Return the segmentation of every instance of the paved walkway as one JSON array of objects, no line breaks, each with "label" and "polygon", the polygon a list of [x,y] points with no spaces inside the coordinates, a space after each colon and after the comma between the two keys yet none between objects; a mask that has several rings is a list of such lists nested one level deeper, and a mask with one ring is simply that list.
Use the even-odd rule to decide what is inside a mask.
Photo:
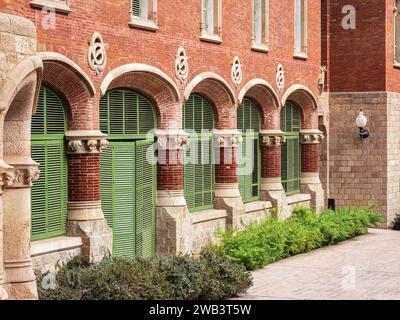
[{"label": "paved walkway", "polygon": [[254,286],[244,295],[238,299],[376,299],[393,299],[400,300],[400,231],[371,229],[369,234],[342,243],[338,245],[319,249],[312,252],[292,257],[270,265],[263,269],[254,272]]}]

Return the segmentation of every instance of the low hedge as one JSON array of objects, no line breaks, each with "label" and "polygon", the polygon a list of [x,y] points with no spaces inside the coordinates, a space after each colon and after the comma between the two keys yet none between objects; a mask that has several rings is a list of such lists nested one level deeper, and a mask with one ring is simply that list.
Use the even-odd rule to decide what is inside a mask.
[{"label": "low hedge", "polygon": [[196,258],[187,255],[165,258],[133,259],[120,257],[116,258],[106,258],[98,263],[87,263],[77,256],[62,267],[56,275],[56,286],[52,290],[41,284],[46,281],[47,274],[38,278],[39,298],[43,300],[173,300],[177,299],[186,300],[203,300],[220,299],[233,296],[243,292],[252,285],[252,278],[243,266],[235,264],[215,253],[205,252]]},{"label": "low hedge", "polygon": [[246,230],[241,232],[230,231],[220,234],[220,244],[211,248],[214,253],[225,257],[232,262],[244,265],[247,270],[254,270],[265,266],[275,261],[297,254],[307,252],[311,250],[340,242],[368,232],[367,228],[382,221],[380,215],[371,210],[357,209],[342,209],[335,211],[327,210],[318,215],[305,207],[296,207],[293,212],[291,217],[284,222],[270,217],[261,224],[254,224],[247,226]]}]

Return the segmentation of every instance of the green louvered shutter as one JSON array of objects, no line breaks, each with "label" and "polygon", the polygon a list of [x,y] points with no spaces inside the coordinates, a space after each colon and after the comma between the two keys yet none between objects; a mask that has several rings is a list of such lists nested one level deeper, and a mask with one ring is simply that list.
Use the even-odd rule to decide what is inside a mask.
[{"label": "green louvered shutter", "polygon": [[32,215],[32,240],[38,240],[67,234],[66,233],[67,205],[68,198],[67,191],[67,160],[65,150],[64,134],[66,127],[65,109],[60,99],[55,92],[44,86],[42,86],[39,94],[36,114],[32,117],[32,144],[31,151],[33,160],[40,164],[40,179],[33,184],[31,193],[32,197],[31,207]]},{"label": "green louvered shutter", "polygon": [[214,127],[214,116],[212,107],[208,101],[199,95],[193,94],[189,98],[184,107],[183,114],[183,123],[184,129],[189,133],[190,139],[190,145],[186,147],[185,151],[184,178],[184,191],[186,200],[190,211],[193,212],[213,208],[214,204],[215,169],[213,157],[214,155],[212,135],[212,130]]},{"label": "green louvered shutter", "polygon": [[[243,142],[239,148],[240,156],[238,168],[238,176],[239,188],[242,198],[245,203],[251,202],[259,199],[260,191],[260,158],[259,135],[261,122],[259,110],[256,104],[252,100],[245,97],[238,109],[237,113],[238,129],[243,133]],[[252,164],[252,172],[243,172],[249,165],[250,161]]]},{"label": "green louvered shutter", "polygon": [[147,161],[155,158],[154,154],[147,150],[153,147],[154,139],[147,133],[155,128],[155,113],[151,102],[143,96],[133,91],[124,89],[117,89],[107,93],[100,101],[100,126],[102,131],[109,134],[110,148],[101,154],[101,190],[102,208],[108,223],[113,231],[113,256],[146,257],[155,255],[156,245],[156,210],[155,206],[156,196],[156,183],[157,179],[155,162]]},{"label": "green louvered shutter", "polygon": [[131,5],[132,3],[132,15],[134,15],[136,17],[141,17],[140,2],[144,0],[130,0],[132,1]]},{"label": "green louvered shutter", "polygon": [[136,144],[136,247],[137,245],[136,256],[144,258],[154,256],[156,249],[156,185],[154,182],[156,178],[156,166],[153,147],[153,141],[138,141]]},{"label": "green louvered shutter", "polygon": [[298,107],[291,102],[287,102],[281,112],[281,128],[285,133],[286,143],[282,145],[281,152],[281,163],[282,183],[287,194],[294,194],[300,192],[301,161],[300,142],[300,136],[301,116]]}]

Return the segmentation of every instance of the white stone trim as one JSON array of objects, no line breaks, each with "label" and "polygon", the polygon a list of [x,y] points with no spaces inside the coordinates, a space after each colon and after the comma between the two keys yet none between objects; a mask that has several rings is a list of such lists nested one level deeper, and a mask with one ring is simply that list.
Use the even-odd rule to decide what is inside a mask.
[{"label": "white stone trim", "polygon": [[276,177],[274,178],[261,178],[261,191],[283,191],[284,189],[282,183],[281,177]]},{"label": "white stone trim", "polygon": [[186,102],[189,98],[192,92],[198,84],[207,79],[214,80],[220,82],[225,88],[231,100],[232,104],[236,103],[235,102],[235,95],[233,91],[224,78],[217,74],[212,72],[205,72],[200,74],[193,78],[187,86],[185,90],[184,95],[185,100]]},{"label": "white stone trim", "polygon": [[77,248],[82,247],[83,243],[81,237],[72,237],[60,236],[62,237],[57,237],[49,239],[34,241],[31,244],[31,257],[39,256],[55,252],[63,251]]},{"label": "white stone trim", "polygon": [[132,63],[134,64],[129,64],[118,67],[114,69],[110,72],[107,75],[104,79],[101,85],[101,95],[103,96],[107,93],[108,88],[113,81],[123,75],[129,73],[138,72],[149,73],[158,77],[165,81],[170,89],[172,94],[174,95],[176,101],[179,102],[180,98],[179,90],[174,81],[164,73],[164,72],[157,68],[149,65],[137,63]]},{"label": "white stone trim", "polygon": [[277,109],[279,106],[279,100],[278,96],[270,83],[262,79],[257,78],[251,80],[244,85],[239,94],[238,99],[238,103],[241,104],[248,91],[252,88],[256,86],[261,86],[265,88],[272,95],[274,99],[276,104],[275,108]]},{"label": "white stone trim", "polygon": [[252,202],[244,204],[245,208],[245,212],[248,213],[252,212],[261,211],[268,209],[270,209],[273,207],[271,202],[269,201],[255,201],[253,202]]},{"label": "white stone trim", "polygon": [[183,146],[189,143],[188,134],[184,131],[179,129],[175,130],[174,129],[170,130],[155,129],[154,133],[157,138],[157,145],[160,151],[161,150],[182,150]]},{"label": "white stone trim", "polygon": [[182,207],[187,205],[183,190],[157,190],[157,198],[156,203],[157,207]]},{"label": "white stone trim", "polygon": [[281,105],[284,106],[286,102],[290,95],[294,93],[296,91],[303,91],[311,97],[314,102],[314,109],[317,109],[318,107],[318,101],[313,93],[307,86],[300,84],[295,84],[288,88],[282,97],[281,101]]},{"label": "white stone trim", "polygon": [[239,190],[239,184],[237,183],[215,183],[215,198],[240,198],[241,196]]},{"label": "white stone trim", "polygon": [[300,131],[300,139],[301,139],[300,143],[303,144],[317,144],[321,143],[324,137],[322,132],[320,130],[316,129],[305,129]]},{"label": "white stone trim", "polygon": [[44,8],[54,8],[56,12],[64,13],[65,14],[69,14],[71,11],[68,0],[32,0],[30,3],[31,6],[37,8],[41,9]]},{"label": "white stone trim", "polygon": [[99,153],[108,148],[109,143],[106,139],[108,136],[99,131],[79,130],[70,130],[65,133],[66,140],[68,141],[67,150],[67,154],[94,154]]},{"label": "white stone trim", "polygon": [[24,81],[31,73],[36,72],[37,74],[37,80],[35,96],[35,100],[33,110],[37,109],[36,108],[36,98],[39,92],[43,73],[43,63],[41,59],[35,56],[31,56],[23,60],[8,72],[2,85],[0,89],[0,112],[7,110],[9,108],[15,97],[22,88],[24,84]]},{"label": "white stone trim", "polygon": [[302,172],[301,175],[301,184],[321,184],[319,173],[320,172]]},{"label": "white stone trim", "polygon": [[298,203],[306,202],[307,201],[311,201],[312,198],[310,194],[297,193],[286,197],[288,206],[289,205],[292,205]]},{"label": "white stone trim", "polygon": [[101,208],[101,201],[68,201],[68,221],[85,221],[100,220],[105,219]]},{"label": "white stone trim", "polygon": [[46,65],[46,62],[55,62],[60,64],[65,65],[77,75],[83,82],[90,93],[91,97],[92,97],[96,94],[96,90],[94,85],[92,81],[89,76],[85,73],[81,67],[80,67],[74,62],[65,56],[61,54],[54,52],[40,52],[36,54]]},{"label": "white stone trim", "polygon": [[197,212],[191,214],[191,218],[192,224],[204,223],[210,221],[221,219],[226,219],[227,217],[227,210],[210,209],[206,210]]}]

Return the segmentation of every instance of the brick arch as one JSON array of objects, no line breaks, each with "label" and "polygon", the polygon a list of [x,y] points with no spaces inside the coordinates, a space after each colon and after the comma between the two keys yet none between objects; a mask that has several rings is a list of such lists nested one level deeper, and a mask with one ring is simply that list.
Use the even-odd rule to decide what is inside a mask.
[{"label": "brick arch", "polygon": [[204,72],[194,77],[187,86],[184,93],[185,101],[189,98],[190,95],[196,93],[203,96],[205,98],[213,105],[216,116],[216,129],[236,129],[236,109],[234,108],[236,100],[233,91],[222,77],[217,74],[210,72]]},{"label": "brick arch", "polygon": [[267,81],[260,79],[253,79],[243,86],[239,94],[238,101],[239,105],[242,101],[246,97],[250,98],[258,104],[260,109],[263,121],[262,122],[262,129],[267,130],[278,130],[280,126],[279,119],[279,101],[278,97],[273,88]]},{"label": "brick arch", "polygon": [[302,129],[318,129],[318,114],[317,110],[318,108],[318,104],[316,99],[311,90],[305,86],[301,85],[293,85],[286,91],[282,98],[281,103],[282,108],[288,100],[296,104],[300,108],[302,119]]},{"label": "brick arch", "polygon": [[67,109],[68,123],[68,130],[93,130],[98,129],[98,123],[97,119],[98,115],[97,108],[94,97],[96,93],[94,85],[90,79],[82,69],[78,65],[68,58],[58,53],[52,52],[42,52],[37,54],[42,60],[44,65],[43,82],[54,90],[64,101]]},{"label": "brick arch", "polygon": [[177,128],[181,128],[181,109],[179,104],[180,98],[179,90],[173,81],[162,71],[152,66],[143,64],[129,64],[117,68],[113,70],[105,77],[101,86],[101,95],[104,95],[107,91],[118,88],[122,88],[131,89],[140,93],[147,97],[154,104],[157,115],[157,127],[161,129]]}]

